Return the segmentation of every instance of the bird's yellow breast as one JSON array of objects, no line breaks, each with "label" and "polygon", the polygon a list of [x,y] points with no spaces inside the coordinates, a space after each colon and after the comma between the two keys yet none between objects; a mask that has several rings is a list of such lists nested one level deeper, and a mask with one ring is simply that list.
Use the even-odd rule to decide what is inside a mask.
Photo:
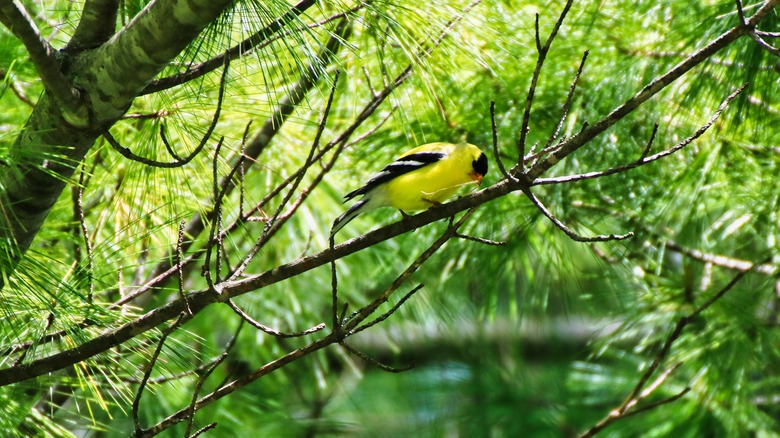
[{"label": "bird's yellow breast", "polygon": [[464,153],[454,153],[440,161],[431,165],[398,177],[387,183],[385,188],[387,198],[392,207],[406,211],[424,210],[435,204],[442,203],[452,196],[463,186],[476,183],[470,175],[472,168],[472,157]]}]

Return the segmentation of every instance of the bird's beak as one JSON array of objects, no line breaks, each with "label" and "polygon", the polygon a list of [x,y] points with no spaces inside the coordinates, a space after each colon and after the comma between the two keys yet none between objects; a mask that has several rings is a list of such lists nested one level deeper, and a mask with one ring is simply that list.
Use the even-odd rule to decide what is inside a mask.
[{"label": "bird's beak", "polygon": [[481,182],[483,178],[483,175],[478,174],[480,173],[472,172],[470,175],[473,180],[476,181],[477,185],[481,185]]}]

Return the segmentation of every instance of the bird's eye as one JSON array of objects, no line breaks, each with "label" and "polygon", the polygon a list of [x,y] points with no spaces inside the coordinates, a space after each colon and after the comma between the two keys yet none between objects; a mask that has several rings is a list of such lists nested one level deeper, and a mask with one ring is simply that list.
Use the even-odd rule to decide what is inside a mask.
[{"label": "bird's eye", "polygon": [[483,152],[478,158],[478,159],[473,161],[472,164],[473,170],[478,174],[484,176],[488,173],[488,161],[486,156]]}]

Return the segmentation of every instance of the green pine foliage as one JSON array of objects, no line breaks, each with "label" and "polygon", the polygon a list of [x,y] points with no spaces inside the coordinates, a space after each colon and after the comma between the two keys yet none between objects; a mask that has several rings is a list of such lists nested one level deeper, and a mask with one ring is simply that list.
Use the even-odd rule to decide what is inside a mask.
[{"label": "green pine foliage", "polygon": [[[634,233],[628,240],[588,243],[573,242],[518,191],[480,206],[460,233],[502,243],[498,246],[454,238],[425,263],[376,314],[386,312],[417,284],[425,286],[384,321],[346,342],[391,367],[416,366],[403,374],[388,373],[337,345],[319,350],[198,411],[191,432],[216,421],[212,436],[578,436],[621,406],[653,362],[669,347],[646,386],[658,384],[637,406],[660,405],[614,422],[599,433],[604,436],[775,436],[780,434],[779,306],[780,182],[777,87],[779,59],[745,36],[713,56],[543,175],[548,178],[605,170],[637,161],[651,140],[649,155],[671,148],[705,125],[728,95],[744,84],[750,84],[701,137],[668,157],[613,176],[530,188],[557,218],[582,236]],[[232,223],[302,166],[324,117],[323,145],[345,130],[375,92],[415,62],[413,73],[352,136],[364,138],[348,147],[292,217],[246,266],[246,274],[261,273],[328,248],[330,222],[346,208],[340,199],[401,152],[428,141],[469,142],[481,146],[491,160],[483,188],[502,180],[492,148],[490,105],[495,102],[499,155],[509,168],[518,160],[517,140],[537,55],[534,31],[536,13],[543,44],[565,2],[490,1],[477,4],[438,46],[433,43],[467,2],[439,0],[425,5],[385,0],[373,2],[321,2],[288,23],[282,36],[232,64],[225,75],[224,101],[213,138],[188,166],[160,169],[124,158],[100,138],[53,209],[29,252],[0,294],[1,369],[67,350],[180,297],[176,278],[129,306],[110,306],[136,290],[160,262],[175,263],[179,225],[213,209],[214,179],[228,176],[245,143],[276,110],[332,34],[337,13],[353,7],[351,34],[333,64],[313,66],[323,77],[298,106],[222,205],[221,227]],[[570,87],[586,51],[587,59],[559,133],[567,139],[603,117],[651,81],[739,22],[734,1],[616,1],[575,2],[551,47],[535,92],[526,144],[541,149],[558,126]],[[74,366],[0,389],[0,436],[126,436],[134,430],[132,414],[140,383],[167,324]],[[214,304],[167,337],[138,404],[138,421],[146,428],[190,404],[196,387],[201,396],[317,339],[318,333],[300,338],[276,338],[251,327],[224,304]],[[179,157],[195,151],[217,107],[221,69],[180,86],[140,97],[110,133],[136,155],[161,161],[174,160],[159,132]],[[255,320],[286,333],[331,323],[331,270],[326,265],[232,300]],[[448,227],[443,220],[338,260],[339,297],[353,311],[374,299]],[[6,157],[31,108],[43,91],[22,44],[4,30],[0,34],[0,128],[0,158]],[[160,74],[164,77],[211,58],[272,22],[289,8],[288,2],[242,1]],[[222,273],[241,264],[282,200],[277,196],[225,238]],[[57,1],[30,5],[43,34],[62,46],[78,24],[81,5]],[[337,235],[337,244],[402,218],[388,208],[361,215]],[[182,271],[184,291],[208,288],[201,260]],[[147,2],[122,2],[122,23],[129,21]],[[204,249],[214,222],[208,221],[191,250]],[[760,264],[720,297],[724,287],[751,263]],[[780,19],[775,11],[758,27],[778,33]],[[336,71],[341,71],[329,113],[324,112]],[[184,436],[187,421],[162,432],[166,436]],[[73,209],[82,186],[83,225]],[[751,16],[763,2],[744,2],[745,15]],[[315,183],[316,163],[300,185]],[[669,341],[682,318],[686,326]]]}]

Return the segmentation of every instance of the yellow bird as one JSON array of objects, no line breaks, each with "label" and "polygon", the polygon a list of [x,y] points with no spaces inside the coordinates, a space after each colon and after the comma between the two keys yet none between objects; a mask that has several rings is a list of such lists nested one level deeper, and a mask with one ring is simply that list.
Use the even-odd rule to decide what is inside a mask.
[{"label": "yellow bird", "polygon": [[345,202],[359,195],[364,196],[343,214],[335,219],[331,231],[331,237],[359,214],[381,207],[394,207],[402,212],[422,210],[441,203],[455,194],[460,187],[469,184],[479,185],[489,169],[486,155],[476,146],[466,143],[455,144],[445,143],[430,143],[413,149],[400,156],[393,162],[374,175],[360,188],[345,195]]}]

